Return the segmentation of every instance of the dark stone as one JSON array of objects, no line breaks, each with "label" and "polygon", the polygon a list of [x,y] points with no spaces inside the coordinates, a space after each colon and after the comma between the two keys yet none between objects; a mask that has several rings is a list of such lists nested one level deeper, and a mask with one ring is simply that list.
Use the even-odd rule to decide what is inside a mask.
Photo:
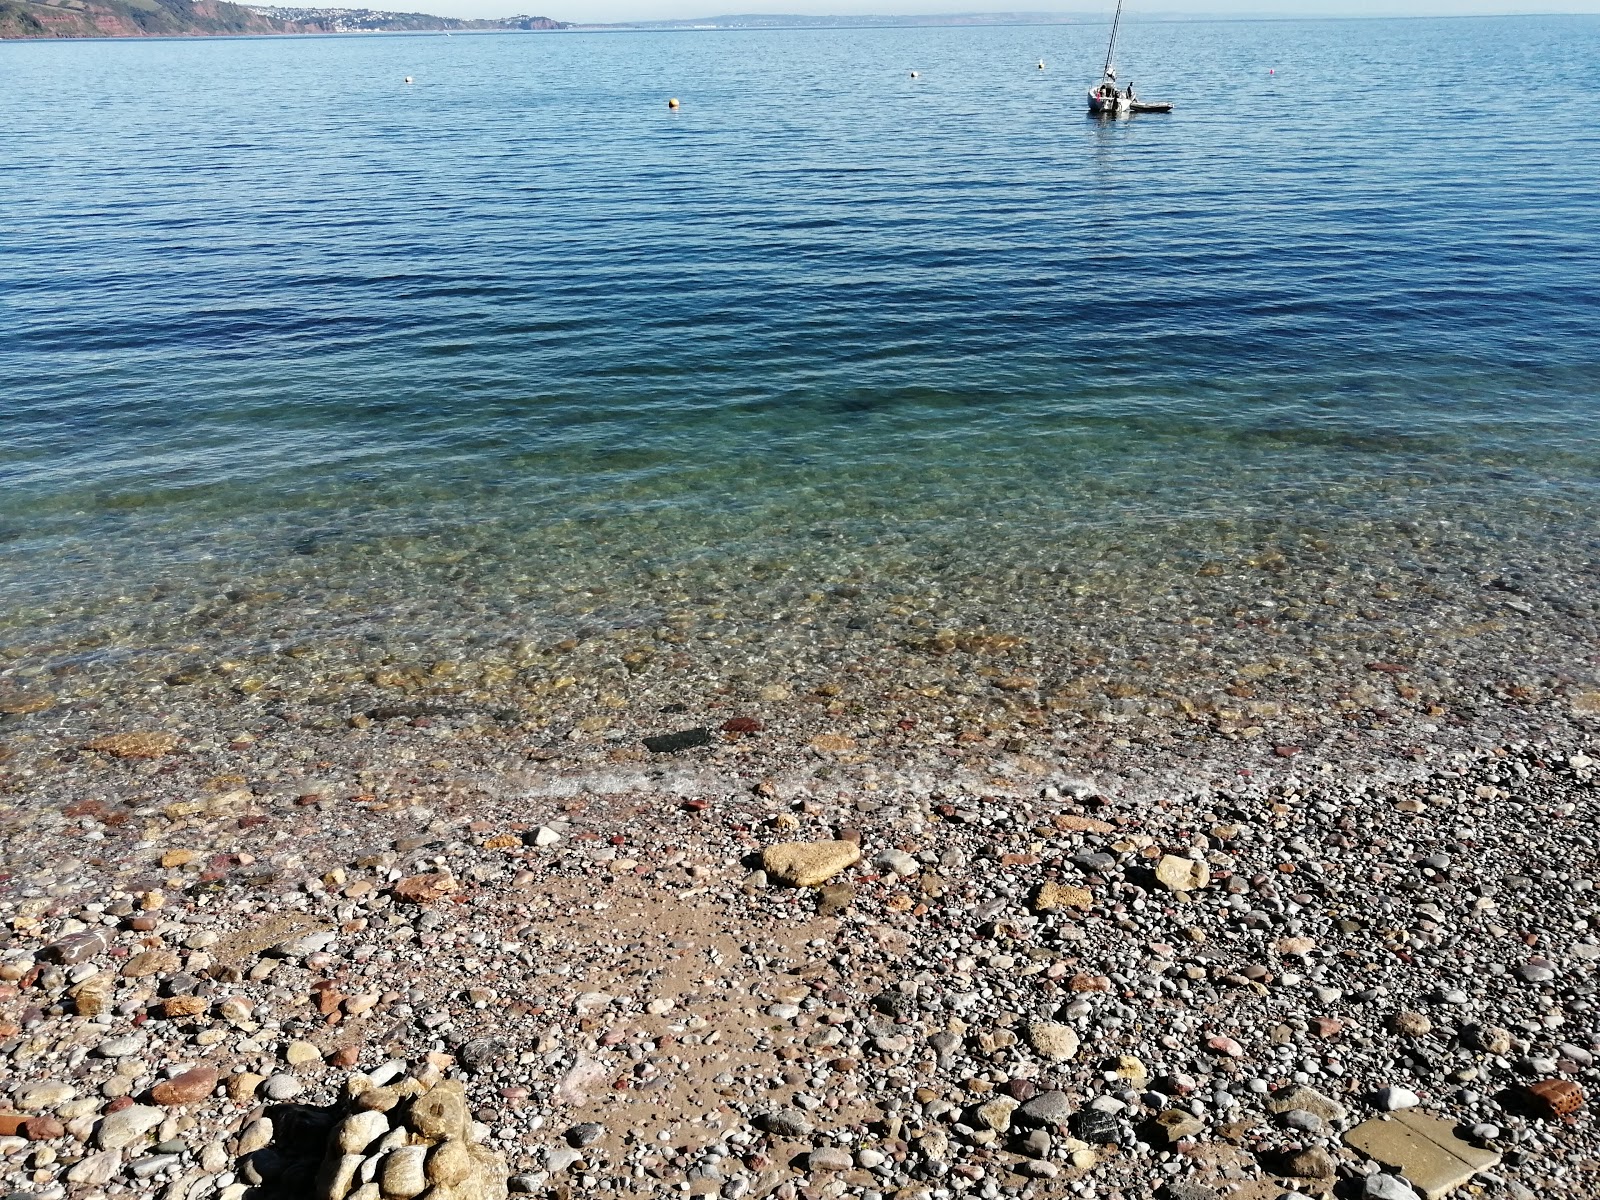
[{"label": "dark stone", "polygon": [[667,754],[709,745],[713,739],[710,730],[702,727],[649,737],[642,740],[647,749],[656,754]]},{"label": "dark stone", "polygon": [[160,988],[160,995],[167,997],[175,997],[193,994],[199,986],[199,980],[192,975],[185,973],[178,973],[163,981]]},{"label": "dark stone", "polygon": [[41,954],[46,960],[66,965],[77,965],[88,961],[106,952],[109,947],[109,938],[103,930],[90,930],[68,936],[46,946]]},{"label": "dark stone", "polygon": [[462,1044],[457,1051],[457,1058],[467,1070],[476,1074],[492,1066],[506,1055],[508,1045],[504,1039],[492,1037],[484,1037],[470,1040]]},{"label": "dark stone", "polygon": [[759,1129],[770,1134],[783,1137],[799,1137],[808,1135],[812,1130],[812,1123],[798,1110],[779,1107],[758,1114],[752,1119]]},{"label": "dark stone", "polygon": [[874,1007],[879,1011],[891,1016],[898,1022],[904,1023],[913,1019],[917,1011],[915,999],[897,990],[890,990],[878,994],[873,1000]]},{"label": "dark stone", "polygon": [[1058,1089],[1044,1092],[1021,1105],[1013,1115],[1013,1119],[1023,1124],[1037,1126],[1065,1126],[1072,1112],[1071,1101],[1065,1093]]},{"label": "dark stone", "polygon": [[605,1135],[605,1126],[599,1123],[587,1122],[572,1126],[567,1132],[566,1136],[567,1140],[572,1147],[578,1149],[584,1149],[598,1142]]},{"label": "dark stone", "polygon": [[372,720],[381,721],[396,719],[420,719],[440,717],[452,717],[464,715],[465,710],[436,704],[417,703],[380,706],[367,711],[367,717]]},{"label": "dark stone", "polygon": [[1119,1122],[1110,1114],[1091,1109],[1086,1109],[1076,1115],[1073,1121],[1074,1132],[1083,1141],[1095,1146],[1120,1143],[1121,1137]]}]

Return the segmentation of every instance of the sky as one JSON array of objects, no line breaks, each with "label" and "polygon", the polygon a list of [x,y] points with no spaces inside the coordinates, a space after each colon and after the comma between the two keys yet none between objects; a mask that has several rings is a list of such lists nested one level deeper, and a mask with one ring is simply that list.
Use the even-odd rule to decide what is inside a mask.
[{"label": "sky", "polygon": [[[734,13],[809,14],[908,14],[1055,11],[1110,14],[1112,0],[1006,0],[998,3],[975,0],[419,0],[404,5],[394,0],[331,0],[341,4],[366,3],[373,7],[418,10],[453,16],[484,17],[521,14],[538,15],[576,23],[600,23],[723,16]],[[1146,10],[1200,15],[1309,16],[1481,15],[1517,12],[1564,13],[1600,13],[1600,0],[1145,0]]]}]

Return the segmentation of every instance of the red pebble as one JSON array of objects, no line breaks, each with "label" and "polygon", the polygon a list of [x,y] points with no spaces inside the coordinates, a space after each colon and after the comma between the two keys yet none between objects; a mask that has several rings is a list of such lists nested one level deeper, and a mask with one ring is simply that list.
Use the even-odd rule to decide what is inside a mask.
[{"label": "red pebble", "polygon": [[1217,1054],[1225,1057],[1237,1059],[1244,1057],[1245,1052],[1242,1046],[1234,1039],[1224,1036],[1217,1036],[1209,1039],[1206,1044],[1208,1049]]},{"label": "red pebble", "polygon": [[218,1082],[217,1070],[207,1067],[192,1069],[155,1085],[151,1090],[151,1098],[157,1104],[168,1107],[192,1104],[203,1100],[210,1096]]},{"label": "red pebble", "polygon": [[65,1128],[61,1121],[51,1116],[36,1116],[23,1123],[22,1134],[30,1141],[48,1141],[65,1136]]}]

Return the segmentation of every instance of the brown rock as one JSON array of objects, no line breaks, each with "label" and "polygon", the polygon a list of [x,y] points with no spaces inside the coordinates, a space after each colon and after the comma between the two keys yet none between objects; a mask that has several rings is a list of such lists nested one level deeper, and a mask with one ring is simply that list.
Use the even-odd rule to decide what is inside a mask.
[{"label": "brown rock", "polygon": [[169,754],[178,746],[180,739],[176,734],[160,732],[133,732],[102,736],[87,743],[87,749],[125,759],[155,759]]},{"label": "brown rock", "polygon": [[151,1098],[156,1103],[167,1107],[192,1104],[209,1097],[217,1085],[218,1077],[216,1070],[208,1067],[197,1067],[155,1085],[151,1090]]},{"label": "brown rock", "polygon": [[1512,1039],[1509,1031],[1503,1028],[1473,1024],[1463,1028],[1460,1035],[1463,1042],[1473,1049],[1494,1055],[1503,1056],[1510,1054],[1512,1049]]},{"label": "brown rock", "polygon": [[0,696],[0,713],[11,715],[27,715],[45,711],[53,707],[56,703],[53,697],[43,694],[8,693]]},{"label": "brown rock", "polygon": [[1115,827],[1109,823],[1098,819],[1070,814],[1062,814],[1053,818],[1052,823],[1057,829],[1070,832],[1083,832],[1099,834],[1108,834],[1113,832]]},{"label": "brown rock", "polygon": [[429,1153],[425,1168],[427,1177],[434,1185],[454,1186],[466,1180],[473,1170],[473,1161],[464,1143],[460,1141],[446,1141],[437,1146]]},{"label": "brown rock", "polygon": [[1575,1112],[1584,1105],[1585,1097],[1578,1085],[1569,1080],[1555,1079],[1545,1079],[1526,1085],[1521,1091],[1521,1096],[1532,1111],[1545,1119],[1555,1119]]},{"label": "brown rock", "polygon": [[46,1115],[31,1118],[22,1124],[22,1134],[30,1141],[47,1141],[65,1136],[66,1131],[62,1122],[54,1117]]},{"label": "brown rock", "polygon": [[1047,881],[1039,887],[1034,897],[1033,906],[1036,912],[1042,913],[1068,909],[1085,910],[1093,906],[1093,896],[1089,889],[1084,887]]},{"label": "brown rock", "polygon": [[463,1083],[458,1080],[445,1080],[412,1102],[408,1121],[414,1131],[423,1137],[432,1140],[458,1140],[464,1135],[467,1121],[467,1109]]},{"label": "brown rock", "polygon": [[169,1020],[189,1018],[204,1014],[209,1009],[209,1000],[203,997],[191,995],[170,997],[159,1004],[160,1015]]},{"label": "brown rock", "polygon": [[837,753],[852,750],[856,744],[855,739],[847,736],[834,734],[822,734],[813,738],[810,744],[813,749],[822,752]]},{"label": "brown rock", "polygon": [[1432,1021],[1423,1014],[1412,1011],[1401,1011],[1393,1014],[1388,1018],[1387,1024],[1390,1031],[1398,1035],[1415,1038],[1424,1037],[1432,1031]]},{"label": "brown rock", "polygon": [[249,1071],[230,1075],[225,1083],[228,1097],[236,1104],[247,1104],[254,1099],[259,1088],[265,1080],[264,1076]]},{"label": "brown rock", "polygon": [[428,1187],[424,1164],[428,1147],[420,1145],[412,1145],[398,1148],[383,1159],[378,1170],[378,1181],[384,1196],[407,1200],[424,1192]]},{"label": "brown rock", "polygon": [[1313,1146],[1288,1154],[1283,1163],[1282,1174],[1292,1177],[1311,1180],[1330,1180],[1334,1178],[1337,1170],[1336,1163],[1328,1152],[1320,1147]]},{"label": "brown rock", "polygon": [[1080,1048],[1080,1040],[1075,1031],[1069,1026],[1053,1022],[1033,1022],[1028,1025],[1026,1031],[1029,1044],[1040,1055],[1051,1062],[1063,1062],[1075,1056]]},{"label": "brown rock", "polygon": [[108,973],[100,973],[74,986],[68,992],[74,1003],[77,1014],[83,1017],[94,1017],[108,1010],[112,1005],[115,987],[115,978]]},{"label": "brown rock", "polygon": [[130,957],[125,963],[120,973],[124,978],[137,979],[156,975],[174,973],[180,969],[181,961],[177,955],[170,950],[159,948],[143,951]]},{"label": "brown rock", "polygon": [[772,881],[784,886],[805,887],[820,885],[861,860],[861,847],[852,841],[828,841],[784,843],[767,847],[762,854],[763,867]]},{"label": "brown rock", "polygon": [[1169,1108],[1160,1113],[1150,1124],[1152,1140],[1170,1147],[1176,1145],[1186,1139],[1192,1139],[1204,1132],[1205,1124],[1186,1110],[1179,1108]]},{"label": "brown rock", "polygon": [[395,1087],[371,1087],[357,1094],[351,1102],[354,1111],[368,1111],[389,1112],[399,1104],[401,1098]]},{"label": "brown rock", "polygon": [[1182,893],[1196,891],[1204,888],[1210,883],[1210,870],[1205,864],[1185,857],[1169,854],[1162,857],[1156,866],[1155,873],[1157,880],[1170,891]]},{"label": "brown rock", "polygon": [[0,1137],[7,1137],[16,1136],[20,1134],[24,1124],[30,1119],[25,1114],[15,1113],[0,1114]]},{"label": "brown rock", "polygon": [[431,903],[457,891],[460,886],[452,875],[441,872],[416,875],[404,878],[393,885],[392,894],[396,900],[421,905]]}]

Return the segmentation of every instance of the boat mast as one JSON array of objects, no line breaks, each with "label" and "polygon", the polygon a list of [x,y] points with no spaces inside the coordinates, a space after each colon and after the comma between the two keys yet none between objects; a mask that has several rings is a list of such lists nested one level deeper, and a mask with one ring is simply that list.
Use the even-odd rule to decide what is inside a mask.
[{"label": "boat mast", "polygon": [[1103,78],[1112,78],[1114,52],[1123,4],[1123,0],[1118,0],[1111,36],[1103,72]]}]

